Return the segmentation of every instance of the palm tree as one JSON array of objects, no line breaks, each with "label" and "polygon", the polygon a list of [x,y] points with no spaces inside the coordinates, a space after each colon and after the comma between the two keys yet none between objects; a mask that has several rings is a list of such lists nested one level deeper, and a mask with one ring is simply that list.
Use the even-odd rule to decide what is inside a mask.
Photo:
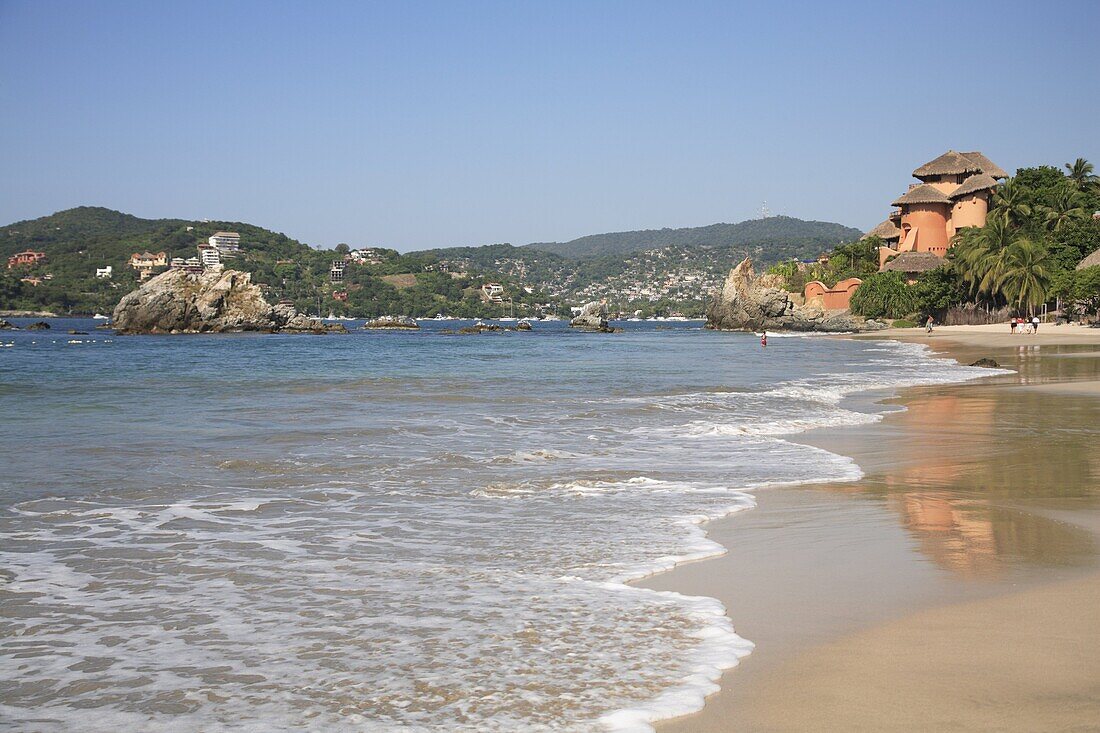
[{"label": "palm tree", "polygon": [[1042,244],[1026,238],[1021,237],[1014,240],[1005,251],[1002,268],[996,279],[995,285],[1007,302],[1011,303],[1021,310],[1030,310],[1036,308],[1046,302],[1051,279],[1051,273],[1047,266],[1048,260],[1047,250]]},{"label": "palm tree", "polygon": [[1040,208],[1045,224],[1054,231],[1061,231],[1064,226],[1074,221],[1087,218],[1087,213],[1083,196],[1080,191],[1069,185],[1063,185],[1055,194],[1053,200],[1053,206]]},{"label": "palm tree", "polygon": [[1086,160],[1082,158],[1078,158],[1072,163],[1064,164],[1069,171],[1068,177],[1073,183],[1075,187],[1078,191],[1083,191],[1091,185],[1096,183],[1100,178],[1094,174],[1094,166]]},{"label": "palm tree", "polygon": [[1010,178],[995,190],[993,196],[993,209],[992,213],[995,218],[1003,218],[1006,223],[1016,226],[1023,224],[1032,214],[1032,209],[1027,200],[1027,191],[1017,183],[1015,178]]},{"label": "palm tree", "polygon": [[997,282],[1001,276],[1005,265],[1006,252],[1017,236],[1013,228],[1008,222],[1006,217],[991,217],[984,228],[966,228],[958,236],[954,250],[955,266],[970,289],[972,295],[995,299],[998,292]]}]

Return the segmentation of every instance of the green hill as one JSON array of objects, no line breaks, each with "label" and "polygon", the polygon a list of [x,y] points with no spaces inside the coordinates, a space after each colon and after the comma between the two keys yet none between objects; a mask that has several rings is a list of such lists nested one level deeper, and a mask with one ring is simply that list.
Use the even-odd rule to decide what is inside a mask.
[{"label": "green hill", "polygon": [[734,224],[721,223],[700,227],[620,232],[586,236],[563,243],[532,243],[527,247],[575,259],[627,254],[653,249],[690,246],[749,249],[758,248],[767,252],[767,258],[773,261],[814,256],[838,243],[856,240],[863,234],[859,230],[832,222],[810,221],[784,216],[775,216],[770,218],[749,220]]},{"label": "green hill", "polygon": [[[139,285],[138,275],[127,263],[134,252],[165,252],[167,258],[196,256],[196,246],[218,231],[234,231],[241,235],[241,255],[226,265],[252,273],[254,282],[264,285],[270,299],[290,299],[300,310],[368,317],[386,314],[405,314],[421,317],[444,313],[474,317],[501,315],[501,305],[483,303],[477,291],[480,286],[479,274],[488,268],[476,267],[471,275],[458,277],[435,271],[434,258],[423,254],[403,255],[391,249],[373,248],[369,261],[348,263],[342,283],[330,281],[330,265],[347,251],[318,250],[285,235],[242,222],[145,219],[100,207],[79,207],[36,219],[0,227],[0,254],[4,263],[11,254],[28,249],[47,253],[44,263],[0,270],[0,310],[48,310],[63,313],[109,313],[123,295]],[[540,295],[492,272],[492,279],[505,279],[518,313],[532,313]],[[110,266],[114,269],[110,279],[96,278],[95,269]]]},{"label": "green hill", "polygon": [[[348,263],[342,282],[331,282],[330,265],[347,251],[318,250],[283,234],[242,222],[145,219],[105,208],[80,207],[0,228],[0,258],[28,249],[46,252],[45,262],[0,270],[0,310],[47,310],[66,313],[109,313],[121,297],[139,285],[137,274],[128,264],[133,252],[165,252],[167,258],[196,256],[196,246],[221,229],[241,233],[241,254],[227,265],[253,274],[253,281],[264,285],[270,299],[290,299],[300,310],[365,317],[394,313],[423,317],[440,313],[472,317],[497,317],[505,310],[528,316],[550,307],[562,313],[564,306],[599,298],[644,311],[698,311],[731,267],[747,253],[761,264],[814,257],[843,239],[857,239],[860,232],[840,225],[781,217],[705,227],[596,235],[560,245],[513,246],[509,244],[440,249],[404,254],[374,247],[369,259]],[[506,304],[485,303],[479,295],[480,286],[489,281],[503,284]],[[95,270],[111,266],[112,278],[96,278]]]}]

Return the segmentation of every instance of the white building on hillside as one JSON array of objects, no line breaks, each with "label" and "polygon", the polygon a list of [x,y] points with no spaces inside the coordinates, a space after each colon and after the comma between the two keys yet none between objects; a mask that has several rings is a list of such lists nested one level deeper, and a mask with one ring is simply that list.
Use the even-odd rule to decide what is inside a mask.
[{"label": "white building on hillside", "polygon": [[102,268],[97,268],[95,274],[96,278],[105,279],[111,279],[113,274],[113,267],[109,265]]},{"label": "white building on hillside", "polygon": [[198,253],[201,263],[204,268],[212,268],[221,266],[221,252],[216,246],[209,244],[198,244]]},{"label": "white building on hillside", "polygon": [[237,256],[240,250],[240,234],[235,232],[228,232],[220,231],[208,238],[208,244],[217,250],[221,258],[231,258]]}]

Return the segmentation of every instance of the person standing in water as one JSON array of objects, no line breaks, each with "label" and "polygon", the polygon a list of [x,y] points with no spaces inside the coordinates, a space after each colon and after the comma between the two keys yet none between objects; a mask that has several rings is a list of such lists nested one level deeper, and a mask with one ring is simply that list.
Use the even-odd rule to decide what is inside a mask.
[{"label": "person standing in water", "polygon": [[1017,328],[1017,318],[1013,317],[1010,321],[1010,334],[1015,335]]},{"label": "person standing in water", "polygon": [[765,348],[767,347],[767,335],[766,330],[762,332],[761,337],[761,346]]}]

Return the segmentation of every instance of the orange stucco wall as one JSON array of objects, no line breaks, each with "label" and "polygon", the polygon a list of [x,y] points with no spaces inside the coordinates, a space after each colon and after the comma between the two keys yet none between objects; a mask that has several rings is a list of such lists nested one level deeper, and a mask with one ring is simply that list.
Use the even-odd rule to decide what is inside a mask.
[{"label": "orange stucco wall", "polygon": [[805,304],[817,304],[828,310],[843,309],[848,309],[852,295],[863,282],[858,278],[850,278],[838,282],[833,288],[829,288],[819,281],[812,281],[806,284],[804,291]]},{"label": "orange stucco wall", "polygon": [[988,201],[986,192],[977,192],[977,193],[965,196],[956,202],[952,210],[951,216],[953,227],[956,231],[966,227],[983,227],[986,222],[988,211]]},{"label": "orange stucco wall", "polygon": [[946,204],[914,204],[903,207],[902,230],[909,229],[899,247],[899,251],[931,252],[941,256],[945,254],[950,242],[949,223],[949,214],[950,206]]}]

